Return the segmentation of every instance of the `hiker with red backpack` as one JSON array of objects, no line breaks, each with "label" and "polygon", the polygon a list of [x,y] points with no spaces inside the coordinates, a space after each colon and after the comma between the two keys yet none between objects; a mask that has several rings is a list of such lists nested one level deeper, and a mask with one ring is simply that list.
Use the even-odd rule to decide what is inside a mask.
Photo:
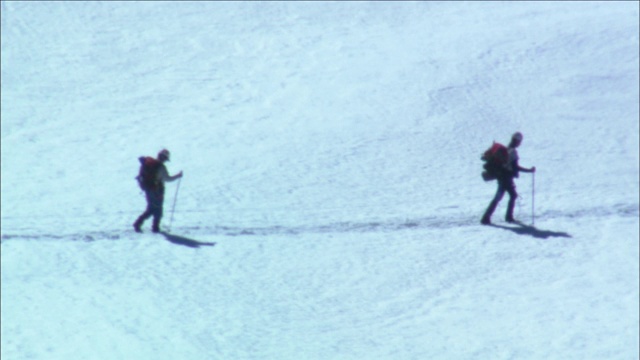
[{"label": "hiker with red backpack", "polygon": [[163,215],[164,187],[164,183],[174,181],[183,176],[182,170],[174,176],[170,176],[164,163],[169,160],[170,154],[168,150],[164,149],[158,153],[157,159],[150,157],[140,157],[139,160],[141,164],[139,174],[137,179],[141,188],[145,193],[146,197],[147,205],[146,211],[140,215],[133,225],[136,232],[142,232],[141,227],[145,220],[153,216],[152,232],[160,232],[160,221]]},{"label": "hiker with red backpack", "polygon": [[486,210],[481,220],[482,224],[487,225],[491,224],[491,217],[497,206],[506,191],[509,195],[509,201],[505,219],[509,223],[514,223],[513,212],[517,196],[516,187],[513,179],[518,177],[520,171],[530,173],[535,173],[536,167],[528,168],[521,167],[518,162],[519,158],[516,148],[520,146],[524,136],[520,132],[516,132],[512,137],[508,148],[496,143],[482,155],[482,160],[487,161],[484,166],[486,171],[482,174],[485,181],[497,179],[498,185],[497,192]]}]

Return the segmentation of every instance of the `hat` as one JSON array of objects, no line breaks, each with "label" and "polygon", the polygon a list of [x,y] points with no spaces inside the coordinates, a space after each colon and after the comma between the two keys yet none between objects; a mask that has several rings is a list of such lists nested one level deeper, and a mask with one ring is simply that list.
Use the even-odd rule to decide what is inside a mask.
[{"label": "hat", "polygon": [[158,159],[164,161],[169,161],[170,159],[170,152],[166,149],[162,149],[158,154]]},{"label": "hat", "polygon": [[512,140],[514,140],[520,142],[522,141],[523,137],[522,133],[518,132],[517,132],[512,135]]}]

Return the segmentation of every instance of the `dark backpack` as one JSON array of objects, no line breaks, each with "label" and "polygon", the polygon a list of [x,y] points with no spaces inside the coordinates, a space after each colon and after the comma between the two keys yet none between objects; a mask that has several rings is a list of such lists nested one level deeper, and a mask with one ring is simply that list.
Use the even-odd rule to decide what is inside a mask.
[{"label": "dark backpack", "polygon": [[140,157],[139,160],[141,164],[140,167],[139,174],[136,178],[138,182],[141,189],[145,191],[150,190],[157,190],[160,184],[158,180],[158,173],[162,165],[161,162],[151,157]]},{"label": "dark backpack", "polygon": [[504,170],[507,165],[509,157],[507,147],[499,143],[494,142],[491,147],[484,152],[480,159],[485,162],[483,168],[486,170],[482,172],[482,177],[484,181],[488,181],[495,180]]}]

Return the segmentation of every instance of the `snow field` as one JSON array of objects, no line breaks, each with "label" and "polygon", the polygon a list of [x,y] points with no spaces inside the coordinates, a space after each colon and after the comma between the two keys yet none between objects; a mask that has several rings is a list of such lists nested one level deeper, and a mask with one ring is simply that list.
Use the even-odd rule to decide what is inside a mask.
[{"label": "snow field", "polygon": [[[632,2],[462,3],[403,2],[235,3],[200,2],[84,3],[30,3],[2,1],[2,219],[2,358],[13,359],[452,359],[634,359],[638,353],[639,71],[638,5]],[[524,132],[520,164],[535,167],[535,227],[503,224],[505,199],[494,215],[495,228],[479,226],[479,219],[495,191],[495,183],[482,183],[480,153],[494,141],[506,142],[514,131]],[[131,224],[145,206],[135,181],[138,155],[153,155],[163,147],[171,149],[170,173],[184,171],[170,235],[133,234]],[[515,215],[526,224],[531,224],[532,177],[523,173],[517,181],[520,198]],[[163,226],[169,226],[176,184],[167,186]]]}]

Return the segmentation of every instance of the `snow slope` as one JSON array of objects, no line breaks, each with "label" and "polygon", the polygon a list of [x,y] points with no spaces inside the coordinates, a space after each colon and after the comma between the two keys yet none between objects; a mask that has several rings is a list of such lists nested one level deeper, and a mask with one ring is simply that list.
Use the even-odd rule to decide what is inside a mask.
[{"label": "snow slope", "polygon": [[[633,359],[639,352],[639,23],[638,2],[2,2],[1,182],[2,320],[2,359]],[[521,195],[515,215],[528,225],[535,205],[535,226],[503,224],[505,199],[494,215],[495,227],[479,226],[479,219],[496,188],[480,180],[480,153],[494,141],[506,142],[514,131],[524,132],[520,164],[537,167],[536,179],[525,173],[516,181]],[[153,155],[166,146],[172,153],[169,172],[184,171],[171,221],[177,183],[168,185],[164,224],[173,235],[134,234],[130,225],[146,206],[134,180],[140,155]]]}]

